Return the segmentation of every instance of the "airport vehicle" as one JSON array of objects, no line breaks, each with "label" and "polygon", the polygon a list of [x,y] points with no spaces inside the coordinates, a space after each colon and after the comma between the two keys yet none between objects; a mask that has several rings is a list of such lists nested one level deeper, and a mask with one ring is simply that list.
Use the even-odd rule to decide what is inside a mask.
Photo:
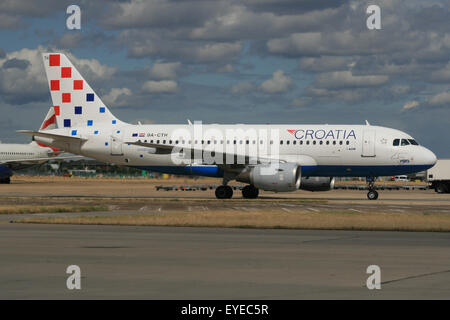
[{"label": "airport vehicle", "polygon": [[450,193],[450,159],[439,159],[435,165],[427,171],[427,179],[431,188],[435,189],[435,192],[442,193]]},{"label": "airport vehicle", "polygon": [[299,189],[322,191],[332,188],[335,176],[347,176],[366,177],[368,185],[368,199],[378,199],[374,184],[377,176],[401,175],[426,170],[435,164],[436,158],[433,152],[420,145],[409,135],[398,130],[370,125],[366,120],[366,125],[229,125],[189,123],[185,125],[132,125],[121,121],[115,117],[83,78],[65,55],[60,53],[45,53],[43,58],[53,104],[48,113],[56,117],[57,128],[34,131],[23,130],[18,132],[34,135],[37,141],[97,160],[154,171],[176,174],[207,176],[222,178],[222,184],[215,189],[216,197],[220,199],[232,198],[233,190],[227,183],[232,180],[248,183],[242,190],[243,198],[257,198],[260,189],[278,192],[287,192]]},{"label": "airport vehicle", "polygon": [[394,181],[397,181],[408,182],[409,180],[406,175],[398,175],[400,176],[395,176],[394,179]]}]

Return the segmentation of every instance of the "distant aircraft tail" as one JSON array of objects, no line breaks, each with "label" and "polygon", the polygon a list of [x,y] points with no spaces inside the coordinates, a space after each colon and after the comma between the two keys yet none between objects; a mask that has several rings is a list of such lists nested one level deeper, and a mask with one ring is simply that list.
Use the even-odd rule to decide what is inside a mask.
[{"label": "distant aircraft tail", "polygon": [[55,126],[59,128],[84,127],[95,127],[108,125],[118,125],[120,122],[109,110],[64,54],[60,53],[44,53],[43,57],[47,78],[51,94],[53,105],[46,118],[50,123],[45,127],[47,121],[44,121],[42,130],[48,129],[52,124],[52,115],[54,115],[56,121]]},{"label": "distant aircraft tail", "polygon": [[54,107],[51,107],[48,112],[46,117],[43,122],[40,128],[40,130],[48,130],[55,129],[57,128],[56,124],[56,120],[55,111]]},{"label": "distant aircraft tail", "polygon": [[[42,131],[56,129],[56,118],[55,111],[53,107],[51,107],[48,112],[46,117],[43,122],[39,130]],[[60,149],[49,146],[36,141],[35,140],[33,135],[33,141],[30,143],[45,148],[49,148],[53,150],[55,157],[63,152]]]}]

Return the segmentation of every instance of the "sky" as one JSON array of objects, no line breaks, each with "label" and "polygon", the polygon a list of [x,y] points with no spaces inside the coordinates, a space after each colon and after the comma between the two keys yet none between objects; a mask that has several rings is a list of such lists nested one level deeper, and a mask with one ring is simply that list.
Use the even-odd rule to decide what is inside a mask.
[{"label": "sky", "polygon": [[[364,124],[367,119],[371,124],[397,128],[410,134],[441,158],[450,158],[450,1],[384,0],[359,1],[297,0],[219,0],[79,1],[43,0],[39,1],[1,0],[0,6],[0,140],[4,143],[26,142],[30,139],[15,132],[21,129],[38,129],[51,105],[51,101],[41,56],[42,52],[65,52],[103,101],[119,119],[132,123],[187,123],[187,119],[209,123]],[[66,11],[70,4],[78,5],[81,12],[81,30],[68,30],[66,20],[71,16]],[[381,29],[368,29],[368,5],[377,5],[381,10]]]}]

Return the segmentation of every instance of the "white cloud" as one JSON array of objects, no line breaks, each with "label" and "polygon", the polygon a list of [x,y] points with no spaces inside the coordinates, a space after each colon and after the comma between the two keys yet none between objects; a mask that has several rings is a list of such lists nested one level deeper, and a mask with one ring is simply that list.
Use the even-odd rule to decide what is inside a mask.
[{"label": "white cloud", "polygon": [[162,81],[149,81],[145,82],[142,86],[142,90],[149,93],[173,93],[177,91],[178,87],[177,82],[170,80],[164,80]]},{"label": "white cloud", "polygon": [[[0,68],[0,92],[3,99],[16,104],[21,104],[36,101],[43,101],[49,98],[48,85],[42,58],[42,53],[47,51],[41,45],[35,49],[29,49],[25,48],[20,50],[7,53],[3,58],[0,58],[0,67],[5,64],[9,65],[11,61],[22,62],[24,67],[18,67]],[[63,51],[78,69],[83,76],[88,81],[107,80],[115,73],[116,69],[102,64],[97,59],[80,59],[69,53]]]},{"label": "white cloud", "polygon": [[403,110],[407,110],[412,109],[419,107],[420,104],[419,101],[415,101],[415,100],[413,101],[409,101],[404,104],[402,108]]},{"label": "white cloud", "polygon": [[159,62],[155,62],[151,68],[150,73],[153,78],[158,79],[175,79],[177,76],[177,71],[181,64],[180,62],[165,63]]},{"label": "white cloud", "polygon": [[122,106],[125,101],[123,99],[124,96],[130,96],[132,93],[130,89],[126,88],[112,88],[108,94],[102,97],[102,99],[107,105],[112,106]]},{"label": "white cloud", "polygon": [[272,78],[265,81],[260,85],[260,87],[264,92],[272,94],[275,93],[279,93],[287,91],[290,87],[292,83],[292,79],[288,76],[285,75],[283,70],[278,70],[273,73],[273,77]]},{"label": "white cloud", "polygon": [[428,103],[433,106],[450,105],[450,91],[446,91],[448,92],[443,92],[435,95],[428,99]]}]

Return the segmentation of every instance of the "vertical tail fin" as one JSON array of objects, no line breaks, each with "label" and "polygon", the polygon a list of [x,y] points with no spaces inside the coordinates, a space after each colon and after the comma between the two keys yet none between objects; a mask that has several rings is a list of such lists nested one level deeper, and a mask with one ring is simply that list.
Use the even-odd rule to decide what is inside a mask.
[{"label": "vertical tail fin", "polygon": [[[109,110],[65,55],[61,53],[43,53],[44,65],[51,94],[53,105],[52,109],[56,120],[56,124],[58,128],[82,127],[94,127],[119,124],[120,122]],[[48,118],[51,111],[49,111]]]},{"label": "vertical tail fin", "polygon": [[[46,117],[43,122],[39,130],[42,131],[55,129],[56,127],[56,119],[55,112],[53,107],[51,107],[48,112]],[[58,155],[63,152],[60,149],[49,146],[35,141],[35,137],[33,135],[31,145],[36,145],[40,147],[46,148],[50,148],[54,153],[54,155]]]},{"label": "vertical tail fin", "polygon": [[57,128],[56,124],[56,120],[55,111],[53,107],[51,107],[48,112],[46,117],[43,122],[40,128],[40,130],[49,130]]}]

